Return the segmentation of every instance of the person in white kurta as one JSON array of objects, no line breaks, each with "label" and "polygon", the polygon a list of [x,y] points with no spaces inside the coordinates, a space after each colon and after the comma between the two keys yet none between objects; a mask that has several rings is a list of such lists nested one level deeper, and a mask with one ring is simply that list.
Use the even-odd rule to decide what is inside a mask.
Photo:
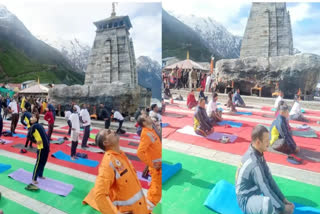
[{"label": "person in white kurta", "polygon": [[74,105],[73,108],[73,112],[70,117],[71,127],[71,139],[72,143],[71,150],[71,159],[74,160],[76,159],[76,151],[78,144],[79,137],[80,131],[80,118],[79,120],[80,107],[76,105]]}]

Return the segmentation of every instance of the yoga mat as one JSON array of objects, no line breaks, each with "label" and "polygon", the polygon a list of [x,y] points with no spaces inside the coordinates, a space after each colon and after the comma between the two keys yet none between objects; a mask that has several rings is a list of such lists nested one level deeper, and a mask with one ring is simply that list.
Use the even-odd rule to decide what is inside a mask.
[{"label": "yoga mat", "polygon": [[303,137],[308,138],[318,138],[318,137],[315,131],[311,129],[311,130],[300,131],[296,130],[292,131],[292,135],[295,136]]},{"label": "yoga mat", "polygon": [[[213,182],[217,182],[223,179],[233,184],[234,184],[237,167],[230,165],[188,155],[163,149],[162,158],[164,162],[174,163],[179,162],[183,165],[183,169],[172,179],[169,180],[162,185],[162,209],[164,209],[166,214],[174,214],[181,213],[186,214],[203,213],[207,214],[216,213],[203,206],[203,203],[214,186]],[[284,178],[273,176],[276,182],[288,200],[314,207],[320,209],[320,199],[319,197],[320,187]]]},{"label": "yoga mat", "polygon": [[50,144],[59,144],[59,145],[64,143],[64,139],[57,139],[59,140],[54,140],[50,141]]},{"label": "yoga mat", "polygon": [[182,164],[181,163],[177,163],[173,165],[165,163],[162,163],[162,184],[166,182],[168,180],[173,176],[179,172],[182,168]]},{"label": "yoga mat", "polygon": [[[89,147],[84,149],[81,147],[82,146],[78,144],[77,149],[84,150],[84,151],[88,151],[96,153],[104,153],[104,151],[99,148],[93,147]],[[71,147],[72,144],[66,144],[70,147]]]},{"label": "yoga mat", "polygon": [[138,136],[133,136],[134,139],[136,139],[140,140],[140,137]]},{"label": "yoga mat", "polygon": [[0,163],[0,173],[1,173],[11,168],[11,165],[7,164],[4,164]]},{"label": "yoga mat", "polygon": [[168,124],[170,123],[161,123],[161,127],[164,128],[170,125]]},{"label": "yoga mat", "polygon": [[234,113],[237,113],[235,114],[241,115],[245,115],[249,116],[252,115],[252,112],[240,112],[238,111]]},{"label": "yoga mat", "polygon": [[129,142],[128,146],[129,145],[137,147],[139,146],[139,143]]},{"label": "yoga mat", "polygon": [[225,120],[222,121],[217,123],[219,126],[230,125],[231,127],[235,127],[238,128],[242,127],[242,123],[236,122]]},{"label": "yoga mat", "polygon": [[[305,113],[307,112],[303,109],[301,109],[301,113]],[[276,108],[272,108],[271,111],[276,112]]]},{"label": "yoga mat", "polygon": [[57,151],[56,153],[52,154],[52,157],[54,157],[58,159],[74,163],[91,167],[96,167],[99,163],[100,162],[96,161],[88,159],[79,158],[75,160],[76,161],[71,160],[71,157],[63,152],[61,151]]},{"label": "yoga mat", "polygon": [[12,145],[11,147],[19,149],[25,149],[29,152],[36,153],[37,153],[37,149],[35,144],[31,149],[29,146],[26,148],[25,147],[25,145],[21,144],[14,144],[16,145]]},{"label": "yoga mat", "polygon": [[220,138],[221,140],[223,136],[224,136],[229,138],[231,143],[233,143],[237,138],[237,136],[224,133],[215,132],[211,134],[206,137],[211,140],[220,141]]},{"label": "yoga mat", "polygon": [[168,117],[179,118],[183,118],[187,116],[187,115],[178,114],[178,113],[169,112],[165,112],[163,116]]},{"label": "yoga mat", "polygon": [[[82,179],[45,168],[44,172],[44,176],[66,183],[73,184],[74,188],[67,197],[62,197],[59,195],[53,194],[46,191],[41,190],[37,192],[26,191],[25,188],[26,184],[17,181],[12,179],[8,178],[8,174],[9,174],[21,168],[27,171],[32,172],[34,168],[34,164],[31,164],[5,156],[0,155],[0,162],[6,164],[11,164],[12,166],[8,173],[0,173],[1,185],[12,190],[24,195],[56,208],[66,213],[73,214],[87,213],[94,214],[100,213],[89,206],[82,205],[82,201],[94,185],[94,183]],[[5,214],[16,213],[23,214],[26,212],[19,212],[13,208],[14,212],[5,212]],[[0,205],[2,202],[0,199]]]},{"label": "yoga mat", "polygon": [[[73,185],[54,180],[46,177],[45,179],[37,178],[38,184],[36,184],[37,187],[48,192],[63,196],[67,196],[72,190],[74,187]],[[25,184],[29,184],[32,183],[32,178],[33,174],[32,173],[20,168],[16,171],[8,175],[10,177],[15,180],[16,180]]]},{"label": "yoga mat", "polygon": [[148,177],[148,179],[143,178],[142,176],[142,172],[138,171],[140,172],[137,172],[137,176],[139,180],[142,180],[147,182],[151,182],[151,176]]},{"label": "yoga mat", "polygon": [[5,145],[10,143],[14,143],[12,142],[14,141],[10,140],[1,139],[0,142],[0,144],[4,144]]},{"label": "yoga mat", "polygon": [[[85,128],[80,128],[81,131],[85,130],[83,129]],[[90,131],[92,131],[92,128],[90,128]]]},{"label": "yoga mat", "polygon": [[95,140],[96,136],[95,134],[90,134],[89,138]]},{"label": "yoga mat", "polygon": [[[215,186],[210,193],[204,203],[204,205],[210,209],[219,213],[228,214],[243,214],[243,213],[238,204],[235,191],[235,186],[227,181],[225,180],[220,180]],[[320,210],[315,208],[309,207],[304,205],[296,204],[295,202],[295,207],[294,214],[320,214]]]},{"label": "yoga mat", "polygon": [[[233,143],[237,138],[237,136],[229,134],[224,133],[214,132],[207,136],[206,138],[210,140],[219,141],[222,137],[223,136],[229,137],[230,138],[230,142]],[[203,136],[199,135],[194,132],[194,128],[190,126],[186,126],[183,128],[176,131],[183,134],[186,134],[200,137],[204,138]]]},{"label": "yoga mat", "polygon": [[5,197],[2,196],[0,202],[0,210],[3,210],[4,214],[18,213],[25,214],[37,214],[37,213],[15,202],[10,200]]},{"label": "yoga mat", "polygon": [[[17,134],[13,134],[12,137],[26,138],[26,135],[24,134],[15,133]],[[5,131],[8,133],[10,133],[10,131]]]}]

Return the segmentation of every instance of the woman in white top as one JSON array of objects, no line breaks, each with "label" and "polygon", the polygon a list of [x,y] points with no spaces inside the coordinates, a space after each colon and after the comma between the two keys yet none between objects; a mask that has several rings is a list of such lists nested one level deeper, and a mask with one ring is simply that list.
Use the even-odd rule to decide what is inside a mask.
[{"label": "woman in white top", "polygon": [[301,106],[299,102],[301,100],[300,96],[296,95],[295,97],[295,101],[293,106],[289,114],[290,118],[290,120],[295,120],[304,122],[308,122],[310,121],[306,119],[301,112]]}]

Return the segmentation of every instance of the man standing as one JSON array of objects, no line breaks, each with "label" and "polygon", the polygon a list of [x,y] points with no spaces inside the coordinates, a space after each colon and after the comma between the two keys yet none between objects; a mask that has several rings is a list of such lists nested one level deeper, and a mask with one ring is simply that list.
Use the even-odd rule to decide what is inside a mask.
[{"label": "man standing", "polygon": [[193,85],[192,87],[195,88],[197,88],[197,77],[198,79],[197,71],[193,68],[192,67],[191,76],[191,81]]},{"label": "man standing", "polygon": [[21,117],[21,121],[20,121],[26,128],[27,126],[28,131],[26,139],[25,147],[26,149],[30,140],[30,148],[32,148],[32,142],[30,134],[31,122],[32,114],[29,112],[24,108],[22,109],[23,115]]},{"label": "man standing", "polygon": [[79,137],[80,131],[80,121],[79,119],[80,107],[76,105],[74,105],[73,108],[73,112],[70,117],[71,125],[72,125],[71,132],[71,139],[72,143],[71,148],[71,160],[75,160],[76,158],[76,151],[78,144]]},{"label": "man standing", "polygon": [[119,137],[114,131],[103,129],[97,135],[95,140],[97,145],[106,152],[105,153],[99,167],[99,173],[96,179],[95,185],[83,201],[84,204],[88,204],[95,209],[99,211],[103,214],[116,214],[120,213],[141,214],[148,214],[147,203],[139,180],[133,166],[123,151],[120,150]]},{"label": "man standing", "polygon": [[142,127],[141,138],[139,146],[137,151],[137,155],[140,159],[144,163],[149,166],[149,170],[151,177],[151,182],[150,187],[148,191],[147,201],[149,212],[152,212],[153,209],[158,203],[161,199],[162,183],[162,159],[161,161],[162,153],[162,146],[161,141],[157,133],[153,128],[153,122],[150,117],[146,117],[140,116],[137,122]]},{"label": "man standing", "polygon": [[48,158],[49,152],[49,140],[47,135],[42,125],[38,123],[37,124],[37,120],[36,115],[32,115],[31,122],[32,126],[30,130],[30,135],[32,139],[32,141],[36,143],[37,147],[37,160],[34,169],[33,173],[32,182],[34,184],[38,184],[37,180],[38,176],[41,179],[45,179],[43,176],[44,167],[45,167]]},{"label": "man standing", "polygon": [[258,125],[253,129],[251,136],[252,141],[249,148],[242,159],[240,168],[238,169],[236,181],[236,191],[238,203],[243,212],[247,214],[279,214],[277,213],[286,214],[292,214],[294,209],[294,205],[286,199],[277,185],[272,176],[264,157],[264,152],[267,151],[269,144],[269,134],[267,129],[264,126]]},{"label": "man standing", "polygon": [[80,112],[80,118],[83,123],[84,130],[84,134],[82,139],[82,143],[81,147],[84,148],[88,148],[87,143],[88,140],[90,135],[90,131],[91,119],[88,111],[87,108],[86,104],[83,104],[82,106],[82,110]]},{"label": "man standing", "polygon": [[105,121],[105,129],[109,129],[111,121],[111,116],[106,109],[104,105],[105,104],[100,104],[100,113],[99,115],[100,119],[101,119]]},{"label": "man standing", "polygon": [[51,136],[53,131],[54,125],[54,119],[53,112],[48,108],[46,108],[46,112],[44,116],[44,121],[45,119],[48,123],[48,133],[47,133],[49,141],[51,140]]},{"label": "man standing", "polygon": [[11,122],[11,133],[13,134],[17,134],[15,133],[15,129],[16,129],[19,118],[19,107],[16,101],[16,98],[15,98],[10,102],[9,106],[8,106],[12,115]]}]

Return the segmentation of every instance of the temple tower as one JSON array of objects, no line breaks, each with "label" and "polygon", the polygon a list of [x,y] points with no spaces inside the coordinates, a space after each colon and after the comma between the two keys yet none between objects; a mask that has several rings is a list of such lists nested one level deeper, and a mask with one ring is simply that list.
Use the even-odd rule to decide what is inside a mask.
[{"label": "temple tower", "polygon": [[110,84],[114,82],[119,82],[126,83],[131,88],[137,88],[137,79],[136,64],[133,43],[129,31],[132,26],[128,16],[117,16],[115,12],[115,6],[113,2],[113,9],[110,17],[100,21],[94,22],[97,29],[96,31],[96,35],[92,49],[89,58],[85,79],[85,85],[93,85]]},{"label": "temple tower", "polygon": [[286,8],[286,3],[278,3],[261,2],[257,3],[253,3],[252,6],[246,27],[243,39],[240,53],[240,57],[247,57],[251,56],[260,57],[268,57],[288,55],[293,55],[293,44],[291,26],[290,17],[289,13]]}]

